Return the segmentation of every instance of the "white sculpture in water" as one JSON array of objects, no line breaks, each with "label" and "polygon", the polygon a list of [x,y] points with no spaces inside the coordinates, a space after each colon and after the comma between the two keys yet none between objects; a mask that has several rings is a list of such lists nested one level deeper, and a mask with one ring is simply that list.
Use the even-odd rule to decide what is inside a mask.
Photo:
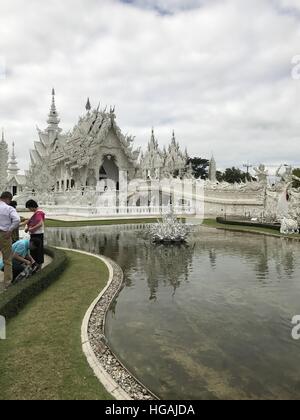
[{"label": "white sculpture in water", "polygon": [[163,221],[156,224],[150,226],[149,231],[151,237],[153,242],[164,243],[182,243],[186,241],[190,231],[189,226],[177,220],[177,217],[171,212],[163,216]]}]

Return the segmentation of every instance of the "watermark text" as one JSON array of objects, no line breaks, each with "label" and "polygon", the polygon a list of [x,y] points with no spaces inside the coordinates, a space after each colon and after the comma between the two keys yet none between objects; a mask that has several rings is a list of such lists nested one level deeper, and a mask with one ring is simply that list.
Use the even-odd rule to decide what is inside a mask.
[{"label": "watermark text", "polygon": [[5,340],[6,338],[6,321],[4,317],[2,316],[0,316],[0,340]]},{"label": "watermark text", "polygon": [[292,325],[294,325],[294,326],[292,330],[292,338],[295,340],[300,340],[300,315],[295,315],[292,320]]}]

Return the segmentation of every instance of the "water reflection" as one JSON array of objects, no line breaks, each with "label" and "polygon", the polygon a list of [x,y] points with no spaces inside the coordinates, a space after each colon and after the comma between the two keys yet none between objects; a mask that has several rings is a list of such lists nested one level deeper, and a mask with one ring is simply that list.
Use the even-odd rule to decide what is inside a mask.
[{"label": "water reflection", "polygon": [[[176,244],[168,246],[162,244],[158,245],[151,243],[145,235],[144,228],[139,225],[130,225],[125,228],[115,227],[94,228],[65,229],[49,229],[47,233],[47,239],[50,244],[73,249],[83,249],[89,252],[103,255],[111,257],[124,269],[125,274],[134,268],[142,262],[145,270],[145,276],[149,290],[149,300],[156,300],[159,287],[161,281],[153,274],[159,272],[162,280],[162,287],[169,286],[173,297],[182,281],[188,281],[188,274],[192,264],[192,260],[195,244]],[[127,287],[131,287],[133,283],[131,276],[125,276],[125,283]],[[137,235],[139,240],[139,246],[137,246]]]},{"label": "water reflection", "polygon": [[291,339],[291,318],[300,311],[300,252],[298,244],[284,239],[197,228],[191,236],[187,246],[159,246],[151,244],[144,235],[143,226],[128,226],[49,230],[47,234],[50,244],[81,249],[113,258],[123,268],[126,285],[108,315],[106,333],[113,349],[135,374],[163,398],[205,399],[254,398],[300,398],[300,344]]},{"label": "water reflection", "polygon": [[[218,259],[219,253],[221,258],[225,256],[237,257],[248,264],[253,271],[257,280],[263,283],[277,279],[281,279],[282,277],[293,278],[296,264],[299,260],[299,247],[292,241],[285,239],[276,239],[264,236],[248,235],[246,240],[244,234],[234,234],[234,242],[231,232],[221,231],[212,235],[202,236],[203,228],[196,228],[190,239],[188,244],[172,245],[159,245],[150,243],[145,233],[145,225],[134,225],[75,228],[77,229],[64,228],[48,229],[47,234],[47,239],[50,244],[75,249],[82,249],[92,253],[104,255],[113,258],[127,273],[142,262],[150,293],[149,300],[156,300],[159,287],[169,285],[173,296],[183,282],[189,282],[189,272],[193,264],[193,257],[195,250],[206,256],[212,270],[219,270]],[[126,275],[126,286],[132,286],[132,279]],[[160,273],[159,277],[152,275],[155,273]]]},{"label": "water reflection", "polygon": [[[179,244],[167,245],[157,245],[146,242],[142,248],[139,256],[142,260],[145,268],[145,274],[147,279],[147,283],[150,291],[150,300],[156,300],[160,283],[160,278],[162,279],[161,285],[162,287],[169,286],[171,287],[173,298],[175,295],[177,290],[180,286],[182,281],[188,282],[190,267],[191,269],[194,249],[194,245]],[[157,277],[155,273],[160,273],[160,277]]]}]

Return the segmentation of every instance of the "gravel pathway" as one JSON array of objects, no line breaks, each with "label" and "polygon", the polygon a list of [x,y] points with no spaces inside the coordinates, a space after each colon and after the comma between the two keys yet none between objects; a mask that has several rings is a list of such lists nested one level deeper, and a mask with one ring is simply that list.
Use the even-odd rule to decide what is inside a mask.
[{"label": "gravel pathway", "polygon": [[153,400],[158,398],[148,390],[126,369],[112,352],[108,346],[107,340],[104,334],[105,330],[105,322],[106,314],[109,309],[111,304],[122,288],[123,282],[123,273],[120,267],[113,261],[107,258],[112,266],[113,267],[114,275],[112,282],[106,292],[100,299],[93,310],[89,323],[88,332],[90,344],[97,358],[104,369],[127,394],[134,400]]}]

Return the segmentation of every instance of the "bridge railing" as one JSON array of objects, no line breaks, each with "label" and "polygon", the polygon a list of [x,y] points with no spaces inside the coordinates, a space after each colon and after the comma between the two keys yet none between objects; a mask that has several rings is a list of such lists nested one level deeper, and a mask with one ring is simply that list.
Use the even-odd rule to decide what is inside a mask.
[{"label": "bridge railing", "polygon": [[161,214],[165,214],[171,211],[178,215],[195,215],[195,209],[191,206],[170,206],[135,206],[113,207],[71,206],[49,206],[44,206],[44,209],[49,216],[53,215],[58,216],[68,215],[72,216],[95,217],[114,217],[118,216],[122,217],[129,216],[160,216]]}]

